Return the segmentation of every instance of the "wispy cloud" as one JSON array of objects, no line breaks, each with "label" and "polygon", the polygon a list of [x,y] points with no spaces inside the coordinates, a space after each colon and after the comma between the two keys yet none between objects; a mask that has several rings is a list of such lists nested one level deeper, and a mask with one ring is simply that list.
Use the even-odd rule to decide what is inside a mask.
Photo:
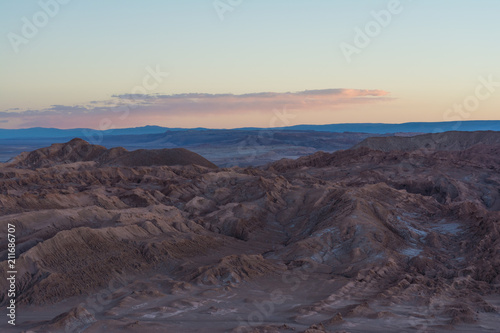
[{"label": "wispy cloud", "polygon": [[[30,127],[35,126],[69,128],[82,127],[99,128],[104,118],[107,124],[111,122],[117,127],[140,126],[150,124],[168,125],[168,120],[172,118],[178,120],[183,117],[187,120],[196,117],[224,117],[228,115],[238,115],[246,117],[253,115],[258,117],[273,110],[286,108],[296,113],[313,112],[318,111],[327,112],[346,109],[353,105],[370,104],[391,100],[387,91],[381,90],[341,89],[326,89],[284,93],[264,92],[235,95],[231,94],[211,94],[197,93],[166,95],[141,95],[137,94],[129,95],[114,95],[112,100],[106,101],[92,101],[85,105],[75,105],[71,106],[57,105],[41,110],[8,111],[0,112],[0,121],[4,122],[9,118],[16,127]],[[247,124],[235,124],[235,126],[244,126]],[[191,127],[188,122],[183,127]]]}]

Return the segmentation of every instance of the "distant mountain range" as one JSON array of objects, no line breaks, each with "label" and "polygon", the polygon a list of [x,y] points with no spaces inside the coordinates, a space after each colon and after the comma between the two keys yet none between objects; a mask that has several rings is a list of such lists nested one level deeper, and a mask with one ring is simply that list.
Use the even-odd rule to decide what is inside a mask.
[{"label": "distant mountain range", "polygon": [[[265,128],[265,130],[277,130],[310,131],[339,133],[348,132],[377,134],[410,133],[436,133],[450,131],[485,131],[487,130],[500,131],[500,121],[462,121],[460,122],[413,122],[398,124],[372,123],[356,123],[340,124],[318,125],[299,125],[287,127],[275,128]],[[204,128],[187,129],[181,128],[171,128],[156,126],[145,126],[133,128],[115,129],[100,131],[82,128],[72,129],[41,128],[41,127],[22,129],[0,129],[0,139],[67,138],[81,137],[85,139],[85,136],[100,135],[104,136],[158,134],[168,131],[191,131],[196,130],[201,131],[208,130]],[[264,128],[238,128],[233,130],[259,130]]]},{"label": "distant mountain range", "polygon": [[154,134],[164,133],[166,130],[172,131],[183,130],[185,129],[172,128],[168,128],[157,126],[145,126],[143,127],[116,129],[112,129],[103,131],[99,131],[91,129],[82,128],[68,129],[46,128],[38,127],[23,129],[0,129],[0,139],[21,139],[44,138],[64,138],[85,137],[85,134],[92,135],[98,132],[99,133],[105,136],[118,135],[131,135]]},{"label": "distant mountain range", "polygon": [[286,129],[299,130],[310,130],[328,132],[354,132],[378,134],[403,133],[439,133],[451,131],[500,131],[500,121],[459,121],[457,122],[413,122],[398,124],[370,123],[337,124],[325,125],[300,125],[289,127]]}]

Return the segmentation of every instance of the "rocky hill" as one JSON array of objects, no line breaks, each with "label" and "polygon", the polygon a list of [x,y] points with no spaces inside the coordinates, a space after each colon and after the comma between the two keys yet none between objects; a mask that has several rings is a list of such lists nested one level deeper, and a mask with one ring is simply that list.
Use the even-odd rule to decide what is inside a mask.
[{"label": "rocky hill", "polygon": [[126,166],[133,167],[138,166],[185,165],[189,165],[193,164],[210,168],[216,168],[217,166],[199,155],[186,149],[181,148],[148,150],[140,149],[142,150],[129,151],[121,147],[109,149],[99,145],[93,145],[82,139],[76,138],[66,143],[60,144],[54,144],[49,147],[38,149],[32,152],[23,153],[6,164],[11,167],[36,169],[51,167],[56,165],[80,162],[95,162],[96,167],[113,166]]}]

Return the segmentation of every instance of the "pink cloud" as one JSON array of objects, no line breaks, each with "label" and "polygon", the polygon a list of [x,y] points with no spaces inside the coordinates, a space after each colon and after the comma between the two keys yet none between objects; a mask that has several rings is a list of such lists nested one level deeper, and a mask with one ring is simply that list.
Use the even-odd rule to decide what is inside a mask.
[{"label": "pink cloud", "polygon": [[[296,113],[343,110],[352,106],[357,105],[378,103],[391,100],[388,92],[380,90],[342,89],[327,89],[323,90],[308,90],[300,92],[274,93],[268,92],[237,95],[229,94],[196,94],[158,95],[115,95],[113,101],[96,102],[83,106],[74,106],[54,105],[50,108],[42,110],[29,110],[13,112],[0,112],[0,122],[10,121],[17,128],[39,126],[43,127],[74,128],[84,127],[98,129],[105,129],[109,126],[120,127],[151,125],[155,124],[169,126],[169,120],[175,119],[175,123],[182,123],[182,118],[187,122],[181,127],[192,127],[200,124],[192,125],[193,120],[202,117],[220,117],[222,121],[230,117],[238,116],[244,120],[253,115],[257,117],[270,112],[275,109],[281,110],[285,108]],[[244,123],[240,124],[235,123],[234,127],[248,126]]]}]

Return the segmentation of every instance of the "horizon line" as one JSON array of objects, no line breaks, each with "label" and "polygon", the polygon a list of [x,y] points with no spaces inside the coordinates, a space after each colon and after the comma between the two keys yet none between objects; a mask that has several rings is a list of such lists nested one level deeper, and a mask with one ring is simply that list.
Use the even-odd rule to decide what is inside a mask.
[{"label": "horizon line", "polygon": [[253,126],[243,127],[225,128],[203,127],[167,127],[156,125],[148,125],[133,127],[120,127],[104,129],[99,129],[82,127],[68,128],[46,127],[30,127],[13,129],[11,128],[0,128],[3,131],[11,131],[35,129],[58,130],[64,131],[67,130],[91,130],[104,132],[109,131],[127,129],[137,129],[150,127],[154,127],[167,129],[190,130],[202,129],[211,130],[230,130],[253,129],[271,129],[290,128],[302,126],[322,126],[345,125],[398,125],[426,123],[431,124],[442,124],[461,123],[484,122],[500,122],[500,119],[490,119],[486,120],[467,120],[445,121],[411,121],[399,123],[379,123],[369,122],[351,123],[353,122],[345,123],[337,123],[315,124],[300,124],[287,126],[273,127],[259,127]]}]

